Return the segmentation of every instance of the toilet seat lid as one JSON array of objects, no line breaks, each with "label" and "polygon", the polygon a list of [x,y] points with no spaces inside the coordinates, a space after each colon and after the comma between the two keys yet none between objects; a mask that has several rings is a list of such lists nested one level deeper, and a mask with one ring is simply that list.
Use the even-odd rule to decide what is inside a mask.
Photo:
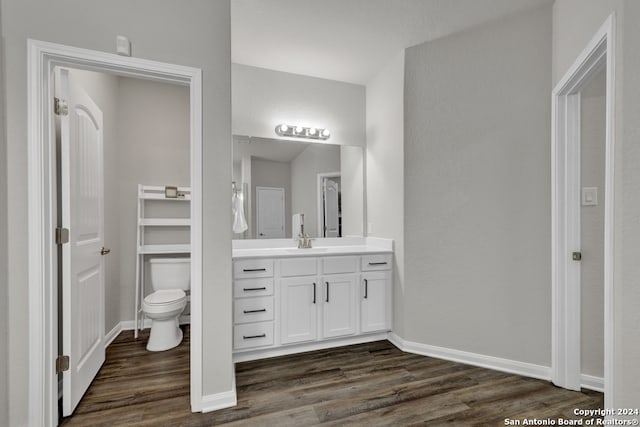
[{"label": "toilet seat lid", "polygon": [[185,291],[178,289],[173,290],[160,290],[156,291],[144,298],[144,302],[148,304],[160,305],[163,304],[173,303],[186,297]]}]

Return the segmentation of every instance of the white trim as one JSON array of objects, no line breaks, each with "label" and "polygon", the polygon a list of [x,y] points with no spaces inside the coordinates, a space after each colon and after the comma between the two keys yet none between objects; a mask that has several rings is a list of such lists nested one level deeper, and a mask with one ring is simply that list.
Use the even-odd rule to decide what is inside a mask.
[{"label": "white trim", "polygon": [[105,335],[105,347],[108,347],[123,330],[123,322],[119,322],[106,334]]},{"label": "white trim", "polygon": [[599,392],[604,392],[604,378],[585,374],[581,374],[581,388],[587,389]]},{"label": "white trim", "polygon": [[232,378],[232,383],[231,390],[215,394],[202,396],[201,409],[202,413],[210,412],[226,408],[237,406],[237,397],[235,376],[235,372]]},{"label": "white trim", "polygon": [[[324,187],[323,182],[324,178],[337,177],[341,177],[341,172],[337,172],[317,173],[317,178],[317,237],[321,238],[325,238],[324,233],[323,227],[324,211],[324,199],[323,201]],[[341,181],[339,191],[342,192],[342,183]]]},{"label": "white trim", "polygon": [[238,351],[234,352],[233,359],[234,363],[244,362],[269,358],[300,353],[350,345],[386,340],[389,337],[387,332],[340,338],[292,345],[287,345],[270,348],[257,349],[246,351]]},{"label": "white trim", "polygon": [[389,333],[388,340],[402,351],[466,364],[480,367],[549,381],[550,379],[550,367],[539,365],[508,359],[474,353],[419,343],[405,340],[396,334],[392,332]]},{"label": "white trim", "polygon": [[579,97],[576,96],[593,75],[606,66],[606,128],[605,151],[604,298],[604,377],[605,407],[614,407],[613,383],[614,379],[614,246],[615,196],[614,173],[615,149],[615,14],[611,14],[552,91],[552,144],[551,151],[552,173],[552,381],[558,386],[579,390],[583,382],[580,373],[580,306],[579,265],[571,260],[570,253],[579,249],[579,228],[576,229],[575,215],[579,210],[579,164],[579,111]]},{"label": "white trim", "polygon": [[[190,142],[192,199],[191,206],[191,278],[191,294],[194,301],[201,301],[202,235],[202,166],[201,162],[202,144],[202,78],[200,69],[123,56],[28,39],[27,43],[28,61],[28,239],[29,333],[29,376],[28,389],[29,425],[57,425],[57,379],[52,362],[57,354],[57,293],[55,293],[57,256],[53,240],[55,219],[55,157],[53,141],[55,137],[52,120],[52,74],[55,66],[65,66],[190,86],[191,125]],[[201,304],[192,304],[191,355],[191,404],[194,412],[202,405],[202,365]]]}]

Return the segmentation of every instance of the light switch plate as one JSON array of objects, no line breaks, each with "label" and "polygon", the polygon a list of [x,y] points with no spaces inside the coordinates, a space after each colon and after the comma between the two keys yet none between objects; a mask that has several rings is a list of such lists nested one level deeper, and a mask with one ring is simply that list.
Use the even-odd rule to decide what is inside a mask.
[{"label": "light switch plate", "polygon": [[581,202],[582,206],[597,206],[597,187],[583,187],[581,194]]}]

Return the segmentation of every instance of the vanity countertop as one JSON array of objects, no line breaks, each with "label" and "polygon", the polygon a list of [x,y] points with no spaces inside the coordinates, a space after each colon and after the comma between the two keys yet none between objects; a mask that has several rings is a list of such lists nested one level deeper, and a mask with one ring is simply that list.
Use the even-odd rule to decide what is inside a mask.
[{"label": "vanity countertop", "polygon": [[367,254],[392,253],[392,250],[378,247],[362,245],[360,246],[346,246],[324,247],[315,247],[308,249],[299,249],[294,247],[286,248],[267,248],[245,249],[234,249],[232,255],[232,259],[257,258],[301,257],[310,256],[327,256],[344,255]]},{"label": "vanity countertop", "polygon": [[258,241],[254,245],[246,241],[239,241],[243,243],[235,245],[232,251],[232,259],[236,260],[250,258],[271,258],[294,257],[325,256],[353,255],[364,254],[378,254],[393,253],[393,247],[392,240],[388,239],[361,238],[352,240],[342,239],[338,244],[332,245],[332,243],[337,243],[338,239],[318,239],[324,242],[308,249],[299,249],[293,245],[291,240],[285,241],[287,246],[282,245],[282,240],[278,244],[274,244],[270,247],[265,244],[266,240]]}]

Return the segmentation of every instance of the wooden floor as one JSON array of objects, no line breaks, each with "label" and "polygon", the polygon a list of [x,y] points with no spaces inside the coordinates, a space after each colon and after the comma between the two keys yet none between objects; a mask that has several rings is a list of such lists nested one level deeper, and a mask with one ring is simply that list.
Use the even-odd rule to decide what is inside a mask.
[{"label": "wooden floor", "polygon": [[236,407],[205,414],[189,412],[189,336],[187,327],[184,342],[178,347],[167,352],[153,353],[145,351],[146,335],[135,342],[131,331],[124,332],[107,348],[107,360],[72,417],[64,419],[62,426],[210,426],[223,424],[260,426],[357,425],[402,425],[505,426],[505,418],[574,419],[573,409],[603,409],[603,394],[593,392],[573,392],[555,387],[548,382],[402,352],[386,341],[237,364],[236,369],[238,403]]}]

